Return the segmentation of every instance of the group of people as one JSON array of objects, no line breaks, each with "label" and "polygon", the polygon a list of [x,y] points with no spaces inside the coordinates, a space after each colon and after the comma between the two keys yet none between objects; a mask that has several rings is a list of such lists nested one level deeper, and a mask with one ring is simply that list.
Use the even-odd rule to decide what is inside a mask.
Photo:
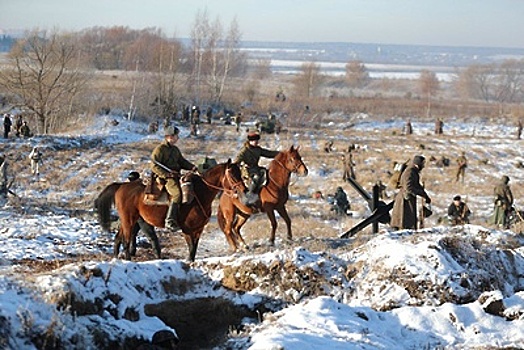
[{"label": "group of people", "polygon": [[[435,124],[434,133],[437,135],[443,135],[444,123],[442,119],[439,118],[435,120]],[[405,124],[404,126],[404,130],[403,130],[405,135],[412,135],[413,133],[413,127],[410,119],[408,119]]]},{"label": "group of people", "polygon": [[[16,137],[30,137],[33,136],[27,123],[23,118],[21,114],[16,116],[16,121],[14,122],[15,132]],[[3,125],[4,123],[4,137],[5,139],[9,138],[9,134],[13,126],[13,116],[6,113],[4,116]]]},{"label": "group of people", "polygon": [[[198,172],[198,167],[184,158],[176,144],[179,138],[179,128],[171,126],[165,128],[165,140],[153,150],[151,157],[152,161],[151,170],[164,185],[171,199],[166,218],[165,227],[172,230],[178,230],[178,217],[179,207],[182,199],[179,178],[181,169]],[[398,182],[398,192],[395,197],[391,217],[391,227],[398,229],[416,229],[418,224],[417,197],[423,198],[426,206],[430,206],[432,200],[420,182],[420,173],[426,165],[426,158],[421,155],[416,155],[402,170]],[[248,185],[248,191],[246,195],[246,205],[254,205],[258,199],[258,191],[264,183],[266,178],[266,170],[258,165],[261,157],[274,158],[279,152],[259,147],[260,134],[256,131],[250,131],[247,135],[247,140],[234,161],[241,166],[243,177]],[[492,220],[493,224],[502,227],[508,227],[508,213],[513,204],[513,196],[508,184],[510,179],[504,175],[502,180],[495,188],[495,208]],[[453,225],[468,224],[471,213],[469,208],[460,195],[456,195],[447,210],[449,223]],[[332,209],[347,214],[350,206],[345,193],[339,186],[336,193],[333,197],[336,204]],[[457,168],[456,181],[464,182],[465,170],[467,166],[467,160],[463,151],[457,159]],[[355,178],[353,174],[349,173],[344,176]],[[347,159],[352,162],[351,158]]]},{"label": "group of people", "polygon": [[[395,198],[391,218],[391,226],[396,229],[416,229],[418,221],[417,200],[417,196],[422,198],[427,205],[431,204],[431,199],[420,182],[420,173],[425,166],[425,158],[420,155],[416,155],[400,176],[399,191]],[[490,222],[497,227],[502,228],[509,228],[509,215],[513,208],[513,195],[509,185],[510,180],[508,176],[504,175],[494,188],[494,211]],[[448,220],[451,225],[459,225],[468,224],[471,212],[468,206],[462,199],[460,195],[456,195],[447,210]],[[464,169],[468,165],[463,152],[457,161],[459,166],[456,178],[457,181],[464,176]]]}]

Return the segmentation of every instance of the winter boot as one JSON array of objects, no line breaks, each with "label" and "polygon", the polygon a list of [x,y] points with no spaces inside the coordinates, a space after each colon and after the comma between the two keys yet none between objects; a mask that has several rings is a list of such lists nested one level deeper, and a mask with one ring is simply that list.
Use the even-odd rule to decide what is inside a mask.
[{"label": "winter boot", "polygon": [[178,219],[179,204],[174,202],[171,202],[166,215],[165,224],[165,228],[170,230],[175,231],[179,230]]},{"label": "winter boot", "polygon": [[245,204],[249,206],[253,205],[258,201],[259,197],[257,193],[257,183],[253,180],[249,185],[247,189],[247,191],[245,195]]}]

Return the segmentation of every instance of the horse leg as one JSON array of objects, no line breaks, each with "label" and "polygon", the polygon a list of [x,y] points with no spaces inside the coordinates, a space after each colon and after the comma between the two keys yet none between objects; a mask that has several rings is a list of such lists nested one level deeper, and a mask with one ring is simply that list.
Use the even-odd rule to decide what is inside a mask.
[{"label": "horse leg", "polygon": [[196,232],[191,235],[184,233],[184,237],[188,246],[189,251],[189,255],[188,259],[191,263],[195,261],[196,253],[198,246],[200,235],[202,232],[201,230],[200,232]]},{"label": "horse leg", "polygon": [[282,206],[275,209],[277,210],[277,211],[281,217],[282,217],[286,224],[287,228],[287,239],[291,241],[293,239],[292,234],[291,224],[291,220],[285,207],[286,206]]},{"label": "horse leg", "polygon": [[270,221],[271,225],[271,232],[269,242],[271,246],[274,246],[275,240],[275,236],[278,224],[275,215],[274,210],[271,208],[266,211],[266,213]]},{"label": "horse leg", "polygon": [[125,259],[127,260],[131,260],[131,250],[132,242],[135,238],[133,233],[133,229],[136,222],[132,221],[129,219],[127,220],[122,220],[119,232],[120,233],[121,241],[123,243],[125,255]]},{"label": "horse leg", "polygon": [[135,256],[137,247],[136,238],[140,229],[140,226],[137,224],[135,224],[132,229],[132,233],[130,250],[130,254],[131,256]]},{"label": "horse leg", "polygon": [[114,242],[114,252],[113,254],[114,258],[118,258],[119,253],[120,249],[120,245],[122,244],[122,236],[121,227],[120,225],[118,231],[115,235]]},{"label": "horse leg", "polygon": [[234,238],[234,232],[232,231],[232,227],[235,220],[235,214],[232,208],[228,206],[219,205],[218,209],[217,218],[219,225],[223,232],[229,245],[232,252],[236,252],[238,248],[236,240]]},{"label": "horse leg", "polygon": [[240,213],[236,215],[236,221],[234,226],[233,229],[234,238],[235,238],[237,242],[240,242],[245,250],[250,250],[250,248],[244,240],[241,234],[241,229],[246,222],[249,217],[249,215],[248,215]]},{"label": "horse leg", "polygon": [[161,259],[161,249],[159,241],[154,229],[154,227],[146,222],[140,217],[137,222],[140,228],[148,238],[153,248],[158,259]]}]

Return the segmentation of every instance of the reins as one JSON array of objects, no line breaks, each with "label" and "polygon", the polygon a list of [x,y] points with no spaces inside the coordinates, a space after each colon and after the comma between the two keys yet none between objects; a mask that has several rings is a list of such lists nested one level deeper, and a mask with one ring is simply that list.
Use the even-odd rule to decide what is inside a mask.
[{"label": "reins", "polygon": [[241,181],[234,182],[232,181],[230,176],[229,175],[229,169],[226,168],[225,172],[224,173],[224,177],[221,182],[221,183],[225,180],[227,179],[231,186],[231,189],[227,189],[222,183],[222,187],[209,183],[202,175],[198,174],[198,175],[207,186],[217,190],[222,191],[227,195],[231,197],[236,197],[236,189],[243,184],[242,183]]},{"label": "reins", "polygon": [[[271,169],[268,170],[268,172],[269,182],[273,182],[277,187],[277,189],[280,189],[287,188],[289,181],[290,174],[297,171],[298,170],[298,166],[297,166],[292,170],[287,169],[283,163],[276,159],[273,159],[274,162],[279,165],[287,172],[287,176],[288,180],[287,183],[282,184],[282,185],[277,182],[271,175]],[[266,189],[271,196],[276,199],[279,199],[278,192],[276,194],[272,193],[269,187],[270,186],[266,186]]]}]

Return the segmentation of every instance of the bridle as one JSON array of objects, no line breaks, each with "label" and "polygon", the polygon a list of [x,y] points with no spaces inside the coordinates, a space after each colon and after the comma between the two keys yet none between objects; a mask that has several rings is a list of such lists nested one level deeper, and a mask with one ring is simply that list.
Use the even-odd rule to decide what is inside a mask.
[{"label": "bridle", "polygon": [[232,171],[230,167],[226,167],[224,174],[221,180],[221,186],[217,186],[208,182],[204,177],[200,175],[202,180],[207,186],[223,192],[225,194],[233,198],[238,198],[239,187],[240,188],[244,186],[242,180],[235,181],[232,177],[231,172]]},{"label": "bridle", "polygon": [[[292,163],[290,162],[293,161],[293,167],[291,170],[285,166],[282,162],[277,159],[273,159],[274,162],[280,166],[286,171],[288,172],[288,183],[289,181],[289,176],[293,173],[297,173],[299,168],[304,165],[303,162],[298,162],[297,163],[296,158],[288,156],[288,160],[287,158],[288,163]],[[269,181],[274,183],[278,188],[282,188],[286,187],[289,183],[280,184],[272,177],[270,171],[268,171],[268,175]],[[278,196],[273,193],[271,193],[271,190],[266,185],[266,189],[274,198],[278,198]]]}]

